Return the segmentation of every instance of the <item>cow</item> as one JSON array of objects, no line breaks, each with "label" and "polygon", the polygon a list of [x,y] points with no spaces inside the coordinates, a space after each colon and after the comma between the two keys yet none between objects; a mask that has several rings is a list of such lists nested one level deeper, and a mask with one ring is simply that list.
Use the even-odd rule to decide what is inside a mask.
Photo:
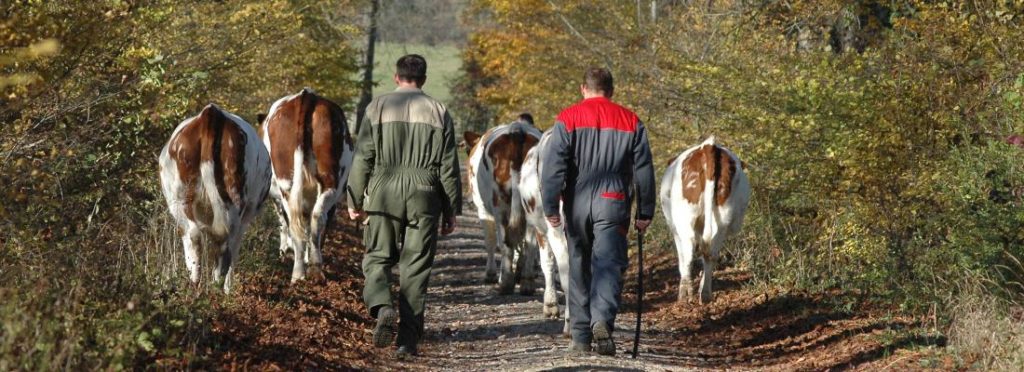
[{"label": "cow", "polygon": [[290,247],[293,252],[293,265],[291,279],[292,283],[305,279],[308,275],[313,278],[320,278],[323,259],[321,250],[325,233],[332,222],[336,205],[345,194],[347,180],[354,154],[354,148],[342,109],[336,104],[319,96],[309,88],[304,88],[301,92],[281,98],[274,103],[263,120],[263,142],[270,154],[273,178],[269,191],[281,224],[279,248],[283,256]]},{"label": "cow", "polygon": [[688,301],[693,297],[692,289],[691,266],[695,254],[699,253],[703,264],[703,275],[700,285],[700,303],[705,304],[712,302],[712,281],[720,250],[727,236],[740,232],[751,195],[751,188],[744,169],[744,164],[732,153],[716,143],[713,135],[701,144],[685,151],[670,163],[661,182],[660,196],[662,207],[677,249],[681,279],[678,291],[678,301]]},{"label": "cow", "polygon": [[[468,163],[469,187],[485,232],[485,242],[488,252],[485,283],[497,283],[500,294],[510,294],[514,289],[516,282],[513,270],[514,260],[521,280],[520,294],[530,295],[534,290],[536,252],[524,248],[525,220],[519,189],[520,170],[527,153],[539,140],[542,132],[522,120],[493,128],[480,137],[470,132],[463,134],[470,149]],[[496,267],[495,252],[500,247],[501,259],[500,277]],[[517,253],[522,254],[517,261],[513,255]]]},{"label": "cow", "polygon": [[[548,131],[543,134],[537,146],[529,150],[523,165],[520,176],[520,192],[528,228],[526,235],[527,247],[536,246],[539,253],[540,262],[545,281],[544,290],[543,314],[548,317],[557,319],[559,315],[558,298],[555,288],[555,272],[557,264],[558,279],[564,291],[569,287],[569,281],[568,262],[569,258],[567,240],[563,225],[552,227],[548,222],[541,204],[541,188],[540,171],[542,162],[541,157],[551,137],[552,132]],[[565,308],[563,333],[569,335],[569,309],[567,305]]]},{"label": "cow", "polygon": [[192,283],[199,283],[199,251],[202,247],[217,263],[212,271],[214,283],[223,282],[224,293],[230,293],[234,268],[238,260],[239,248],[244,231],[259,212],[267,196],[271,175],[269,155],[252,126],[237,116],[210,103],[197,115],[180,122],[159,155],[160,176],[162,191],[183,243],[186,264]]}]

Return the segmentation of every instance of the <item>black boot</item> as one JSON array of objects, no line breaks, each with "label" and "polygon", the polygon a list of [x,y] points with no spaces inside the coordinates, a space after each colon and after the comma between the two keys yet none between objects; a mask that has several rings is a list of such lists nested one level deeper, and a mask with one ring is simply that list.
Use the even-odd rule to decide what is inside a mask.
[{"label": "black boot", "polygon": [[398,347],[395,354],[398,359],[406,359],[411,358],[418,355],[417,348],[414,344],[409,344],[405,345],[402,345]]},{"label": "black boot", "polygon": [[383,306],[378,310],[377,317],[377,323],[373,333],[373,342],[376,347],[385,347],[391,345],[394,339],[397,329],[396,324],[398,315],[392,307],[388,306]]}]

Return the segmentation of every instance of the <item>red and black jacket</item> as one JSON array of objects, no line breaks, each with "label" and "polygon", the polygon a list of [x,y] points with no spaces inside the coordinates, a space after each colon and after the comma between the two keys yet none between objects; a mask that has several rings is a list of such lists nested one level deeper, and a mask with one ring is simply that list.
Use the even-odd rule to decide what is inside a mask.
[{"label": "red and black jacket", "polygon": [[636,114],[604,97],[587,98],[563,111],[557,117],[550,143],[544,150],[542,173],[542,199],[545,215],[550,216],[558,215],[559,197],[565,197],[567,213],[573,203],[600,198],[624,200],[628,202],[633,198],[631,184],[635,178],[638,201],[637,219],[649,219],[653,217],[655,208],[655,183],[651,151],[646,131]]}]

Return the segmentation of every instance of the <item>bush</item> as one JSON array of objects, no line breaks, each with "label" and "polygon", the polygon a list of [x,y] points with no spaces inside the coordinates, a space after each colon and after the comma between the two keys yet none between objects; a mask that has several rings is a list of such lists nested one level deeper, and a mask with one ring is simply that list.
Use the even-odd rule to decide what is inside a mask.
[{"label": "bush", "polygon": [[4,299],[0,311],[0,369],[123,369],[159,362],[169,368],[185,368],[196,356],[208,331],[211,305],[219,298],[186,282],[183,260],[159,190],[155,157],[175,126],[211,101],[252,120],[276,99],[308,86],[348,108],[356,90],[352,77],[359,52],[348,43],[358,33],[350,15],[360,1],[323,2],[311,0],[231,1],[103,0],[84,6],[78,1],[13,1],[0,6],[0,95],[0,121],[6,125],[0,136],[0,198],[0,295]]}]

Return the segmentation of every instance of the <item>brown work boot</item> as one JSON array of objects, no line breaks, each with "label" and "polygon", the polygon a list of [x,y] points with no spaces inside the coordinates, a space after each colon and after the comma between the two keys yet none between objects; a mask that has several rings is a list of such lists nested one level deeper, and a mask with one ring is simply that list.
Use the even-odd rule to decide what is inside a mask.
[{"label": "brown work boot", "polygon": [[590,343],[584,343],[580,342],[572,341],[568,351],[572,354],[587,354],[593,351]]},{"label": "brown work boot", "polygon": [[594,325],[592,329],[595,343],[596,345],[596,352],[601,355],[614,356],[616,351],[614,341],[611,336],[611,333],[606,324],[602,322]]}]

